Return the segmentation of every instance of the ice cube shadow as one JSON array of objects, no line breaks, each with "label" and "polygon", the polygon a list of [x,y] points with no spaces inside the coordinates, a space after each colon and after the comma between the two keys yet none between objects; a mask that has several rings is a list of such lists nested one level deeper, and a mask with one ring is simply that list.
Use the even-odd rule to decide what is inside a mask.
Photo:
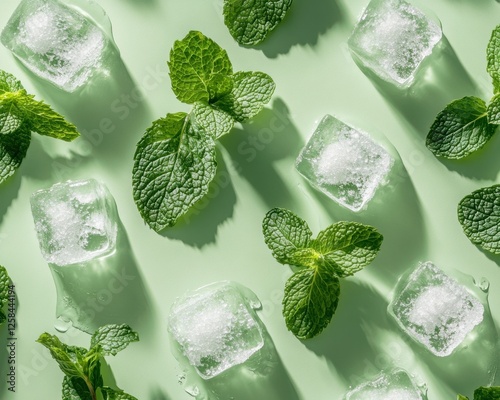
[{"label": "ice cube shadow", "polygon": [[342,221],[354,221],[374,226],[384,237],[381,250],[374,262],[367,268],[382,279],[389,285],[395,285],[400,275],[411,266],[416,264],[426,254],[427,248],[425,240],[425,227],[421,204],[411,179],[401,160],[397,159],[390,173],[388,184],[379,188],[364,210],[356,213],[341,206],[327,196],[311,187],[308,183],[304,182],[308,192],[324,209],[330,216],[330,221],[325,221],[324,228],[335,222]]},{"label": "ice cube shadow", "polygon": [[57,290],[57,300],[56,315],[71,321],[74,327],[90,334],[101,326],[108,324],[127,324],[140,333],[142,339],[147,340],[154,330],[153,306],[148,292],[143,282],[141,274],[124,228],[119,218],[116,251],[109,256],[69,266],[58,266],[49,264]]},{"label": "ice cube shadow", "polygon": [[194,247],[200,248],[216,241],[217,233],[219,226],[232,217],[234,206],[236,202],[236,194],[226,165],[219,149],[217,149],[217,156],[218,164],[216,176],[209,186],[208,194],[204,196],[201,200],[194,204],[188,212],[180,218],[174,227],[167,228],[160,234],[171,239],[181,240],[184,243]]},{"label": "ice cube shadow", "polygon": [[[452,101],[467,96],[476,96],[486,100],[486,95],[474,81],[465,69],[447,38],[444,35],[442,40],[433,53],[424,63],[421,69],[417,74],[415,83],[408,89],[402,90],[383,80],[366,67],[355,57],[352,58],[362,72],[369,78],[374,86],[390,105],[395,110],[412,125],[417,133],[417,140],[424,141],[436,116]],[[500,138],[494,138],[485,148],[465,161],[457,161],[440,159],[447,168],[468,177],[478,179],[495,179],[500,167],[500,160],[497,156],[497,151],[500,145]]]},{"label": "ice cube shadow", "polygon": [[287,187],[273,165],[279,160],[290,159],[292,163],[303,145],[303,141],[290,116],[288,108],[281,98],[276,98],[272,104],[272,108],[265,109],[248,123],[243,124],[242,128],[235,128],[228,136],[221,138],[221,143],[227,151],[232,160],[233,168],[252,185],[269,208],[278,206],[282,207],[293,208],[294,204],[293,195]]},{"label": "ice cube shadow", "polygon": [[295,46],[304,46],[313,47],[317,44],[319,37],[332,27],[337,24],[343,23],[345,19],[344,12],[337,3],[337,0],[312,0],[306,1],[301,0],[293,2],[285,18],[268,37],[264,42],[256,46],[255,48],[262,51],[268,58],[275,58],[282,54],[286,54]]}]

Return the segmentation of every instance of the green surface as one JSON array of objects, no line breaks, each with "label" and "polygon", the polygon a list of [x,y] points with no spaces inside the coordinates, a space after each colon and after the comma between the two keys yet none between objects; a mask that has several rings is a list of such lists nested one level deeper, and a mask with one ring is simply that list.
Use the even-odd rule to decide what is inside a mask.
[{"label": "green surface", "polygon": [[[7,391],[4,379],[0,380],[0,399],[58,399],[62,374],[35,340],[44,331],[54,333],[56,293],[50,270],[39,251],[28,200],[32,192],[64,179],[96,178],[104,182],[115,197],[123,227],[121,245],[124,298],[116,296],[112,305],[121,319],[139,333],[142,340],[103,367],[108,378],[141,400],[181,400],[190,398],[178,383],[178,368],[167,341],[166,316],[175,298],[188,290],[222,279],[236,280],[254,290],[263,303],[262,316],[284,365],[274,380],[257,392],[242,398],[319,400],[340,399],[349,386],[372,377],[394,360],[399,366],[419,375],[429,385],[429,400],[454,399],[458,393],[473,397],[475,371],[464,366],[458,372],[419,354],[418,347],[408,344],[385,314],[390,294],[400,274],[420,261],[431,260],[447,272],[456,269],[491,281],[490,303],[495,320],[500,323],[500,257],[481,252],[463,233],[457,218],[458,201],[478,188],[500,183],[499,134],[481,150],[464,162],[439,160],[425,147],[425,137],[438,112],[454,99],[474,95],[488,100],[493,96],[491,78],[486,71],[485,47],[500,19],[500,5],[492,0],[421,0],[440,17],[448,43],[408,96],[364,75],[352,60],[345,43],[367,0],[296,0],[285,20],[257,50],[238,47],[223,22],[221,0],[101,0],[111,18],[122,61],[115,62],[113,79],[88,86],[80,96],[67,95],[36,79],[17,63],[5,48],[0,48],[0,68],[15,74],[29,92],[46,101],[76,124],[84,136],[69,144],[35,136],[20,170],[0,188],[0,264],[7,266],[19,298],[17,341],[18,381],[15,395]],[[146,227],[134,204],[131,185],[134,147],[151,122],[169,113],[191,110],[173,95],[166,62],[175,40],[181,39],[191,30],[199,30],[226,49],[235,70],[263,71],[276,81],[275,98],[252,123],[238,126],[217,145],[219,170],[207,196],[173,228],[159,235]],[[314,233],[339,220],[353,220],[373,225],[385,236],[382,250],[372,265],[341,283],[342,298],[332,323],[319,337],[303,343],[287,331],[281,312],[284,281],[293,273],[277,263],[262,239],[261,222],[268,209],[286,206],[306,220]],[[402,176],[393,193],[375,197],[367,211],[355,216],[311,189],[294,170],[294,159],[320,119],[328,113],[375,135],[385,134],[400,153],[411,180]],[[89,336],[72,329],[62,336],[71,345],[88,346]],[[0,27],[4,26],[19,1],[7,0],[0,5]],[[0,371],[6,369],[7,348],[0,346]]]}]

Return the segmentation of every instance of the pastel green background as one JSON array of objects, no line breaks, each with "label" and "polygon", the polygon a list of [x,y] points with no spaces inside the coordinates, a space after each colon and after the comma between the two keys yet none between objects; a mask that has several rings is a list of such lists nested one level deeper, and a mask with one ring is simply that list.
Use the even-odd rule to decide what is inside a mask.
[{"label": "pastel green background", "polygon": [[[51,272],[39,251],[29,205],[30,193],[61,180],[96,178],[106,183],[115,198],[129,244],[124,245],[125,262],[134,279],[113,302],[120,316],[141,334],[141,341],[108,361],[118,385],[141,400],[180,400],[190,398],[178,382],[179,369],[167,342],[166,319],[170,305],[181,293],[218,280],[231,279],[250,287],[264,303],[261,315],[275,344],[285,369],[271,391],[254,393],[253,399],[316,400],[340,399],[349,386],[369,378],[392,363],[416,373],[428,384],[430,400],[453,399],[459,389],[470,395],[474,387],[464,387],[464,380],[426,362],[427,358],[413,353],[418,347],[408,346],[386,316],[387,301],[399,275],[419,261],[431,260],[446,271],[457,269],[477,277],[487,277],[491,283],[490,303],[496,322],[500,323],[500,258],[481,252],[463,235],[455,213],[459,199],[477,188],[498,183],[500,136],[495,137],[485,150],[465,162],[442,162],[425,149],[424,138],[437,112],[454,98],[474,94],[491,97],[490,79],[486,72],[485,49],[492,30],[500,21],[500,5],[493,0],[422,0],[440,19],[450,45],[421,78],[424,82],[407,95],[376,84],[360,71],[347,52],[346,41],[367,0],[296,0],[285,22],[257,49],[240,48],[229,34],[222,21],[222,0],[101,0],[102,5],[110,16],[123,63],[115,68],[114,77],[76,96],[61,93],[26,72],[3,46],[0,50],[0,68],[15,74],[30,92],[51,103],[84,133],[83,137],[69,144],[35,136],[24,163],[14,177],[0,187],[0,262],[9,270],[18,292],[17,393],[7,392],[3,376],[6,366],[6,348],[0,347],[0,399],[60,399],[62,374],[35,340],[43,331],[54,333],[56,294]],[[159,236],[143,224],[132,198],[131,175],[135,145],[150,122],[170,112],[188,111],[190,107],[177,101],[170,88],[166,62],[172,43],[193,29],[202,31],[226,49],[236,70],[261,70],[272,76],[278,85],[272,103],[253,122],[237,127],[219,143],[219,173],[207,199],[202,200],[188,220]],[[377,261],[357,275],[342,282],[340,304],[332,324],[318,338],[302,343],[287,331],[280,311],[284,280],[292,273],[274,260],[262,239],[261,222],[268,209],[277,206],[290,208],[308,221],[314,233],[340,219],[356,220],[375,225],[386,237]],[[319,120],[328,112],[368,132],[385,135],[398,150],[411,179],[401,181],[393,194],[376,198],[366,212],[355,216],[309,188],[293,168],[294,159]],[[4,26],[19,0],[3,0],[0,6],[0,29]],[[65,336],[68,343],[87,345],[90,336],[71,329]],[[121,96],[132,96],[128,107]],[[464,366],[463,374],[474,374]]]}]

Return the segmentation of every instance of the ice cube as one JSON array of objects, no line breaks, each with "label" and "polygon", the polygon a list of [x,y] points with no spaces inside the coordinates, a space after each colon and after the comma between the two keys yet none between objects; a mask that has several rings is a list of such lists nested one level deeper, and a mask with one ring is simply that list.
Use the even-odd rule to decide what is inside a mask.
[{"label": "ice cube", "polygon": [[365,134],[356,130],[330,115],[326,115],[320,123],[297,159],[296,164],[296,170],[316,188],[345,207],[353,211],[360,211],[374,195],[378,187],[386,183],[387,177],[394,161],[391,155],[382,147]]},{"label": "ice cube", "polygon": [[1,34],[0,40],[25,66],[37,75],[47,80],[67,92],[73,92],[87,83],[98,72],[108,74],[106,66],[106,60],[117,52],[113,41],[94,21],[74,8],[57,0],[23,0],[14,12]]},{"label": "ice cube", "polygon": [[229,282],[219,282],[201,288],[187,294],[175,302],[170,311],[168,322],[168,330],[180,352],[203,379],[213,378],[230,368],[244,363],[263,348],[265,341],[263,328],[251,304],[236,284]]},{"label": "ice cube", "polygon": [[464,287],[430,262],[421,263],[406,279],[399,283],[394,297],[388,308],[390,314],[394,317],[401,328],[412,338],[426,347],[429,351],[438,356],[442,357],[450,355],[464,340],[471,331],[483,321],[484,309],[483,304]]},{"label": "ice cube", "polygon": [[360,385],[347,393],[344,400],[422,400],[426,399],[425,394],[416,384],[406,371],[400,369],[396,369],[388,373],[383,373],[371,381]]},{"label": "ice cube", "polygon": [[69,181],[56,184],[49,188],[35,192],[31,197],[31,207],[41,251],[47,262],[62,266],[83,262],[110,254],[115,250],[117,231],[117,215],[116,206],[113,198],[105,186],[93,179],[82,181]]},{"label": "ice cube", "polygon": [[442,37],[442,31],[439,23],[429,18],[419,9],[404,0],[372,0],[365,10],[348,41],[348,45],[352,55],[360,63],[382,79],[402,88],[408,87],[413,83],[415,76],[423,62],[431,53]]}]

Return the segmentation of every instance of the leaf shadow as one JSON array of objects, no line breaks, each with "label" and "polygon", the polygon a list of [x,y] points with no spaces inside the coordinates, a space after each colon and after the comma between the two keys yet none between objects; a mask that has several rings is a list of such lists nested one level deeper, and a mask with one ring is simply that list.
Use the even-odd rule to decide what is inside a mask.
[{"label": "leaf shadow", "polygon": [[344,13],[337,3],[337,0],[298,0],[294,1],[285,18],[276,28],[263,43],[259,44],[255,48],[262,51],[268,58],[275,58],[282,54],[286,54],[295,46],[306,46],[313,47],[317,44],[319,37],[333,26],[342,23],[344,19]]},{"label": "leaf shadow", "polygon": [[170,400],[170,396],[169,398],[160,388],[156,388],[152,390],[150,394],[150,400]]},{"label": "leaf shadow", "polygon": [[[18,197],[18,193],[20,188],[22,177],[22,172],[18,170],[14,175],[10,177],[0,185],[1,200],[0,203],[0,224],[1,224],[13,201]],[[22,164],[20,168],[23,168]]]},{"label": "leaf shadow", "polygon": [[232,164],[236,171],[252,185],[269,208],[278,206],[292,208],[294,203],[292,195],[274,166],[277,161],[285,159],[293,159],[299,152],[303,144],[301,136],[290,117],[290,113],[285,103],[279,97],[273,101],[271,109],[266,108],[249,123],[243,124],[243,129],[236,129],[229,135],[221,139],[221,143],[227,151],[232,160]]},{"label": "leaf shadow", "polygon": [[236,194],[226,165],[219,149],[217,149],[217,156],[218,164],[216,176],[209,186],[208,193],[201,200],[194,204],[186,214],[180,218],[175,226],[164,230],[160,234],[171,239],[179,240],[191,246],[200,248],[211,243],[215,243],[219,226],[232,217],[234,206],[236,203]]}]

